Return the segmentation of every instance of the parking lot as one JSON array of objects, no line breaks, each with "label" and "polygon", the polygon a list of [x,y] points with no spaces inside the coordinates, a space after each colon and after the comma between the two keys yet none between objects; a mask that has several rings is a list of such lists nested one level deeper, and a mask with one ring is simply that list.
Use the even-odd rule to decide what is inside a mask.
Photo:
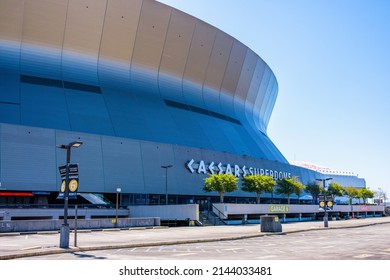
[{"label": "parking lot", "polygon": [[158,259],[171,260],[193,259],[197,260],[208,259],[231,260],[247,259],[256,260],[365,260],[390,260],[390,240],[387,235],[390,230],[390,224],[382,224],[355,228],[344,228],[329,230],[307,231],[277,235],[269,235],[252,238],[227,241],[204,242],[185,244],[140,247],[78,252],[32,257],[26,259],[85,260],[99,259],[104,260],[154,260]]}]

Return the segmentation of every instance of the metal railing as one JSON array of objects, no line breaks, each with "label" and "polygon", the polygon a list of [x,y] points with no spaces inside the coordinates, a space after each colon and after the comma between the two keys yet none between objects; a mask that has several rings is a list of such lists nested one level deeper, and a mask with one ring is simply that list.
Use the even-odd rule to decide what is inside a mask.
[{"label": "metal railing", "polygon": [[216,221],[218,218],[218,221],[224,224],[227,224],[225,220],[225,219],[229,218],[227,216],[216,207],[213,205],[212,204],[212,209],[211,213],[213,213],[214,217],[214,225],[216,225]]}]

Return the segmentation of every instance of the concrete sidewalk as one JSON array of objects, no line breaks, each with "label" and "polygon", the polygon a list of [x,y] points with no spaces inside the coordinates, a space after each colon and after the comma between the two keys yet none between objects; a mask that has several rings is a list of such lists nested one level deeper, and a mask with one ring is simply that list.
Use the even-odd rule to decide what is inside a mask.
[{"label": "concrete sidewalk", "polygon": [[72,231],[70,235],[70,249],[59,249],[59,242],[60,238],[58,232],[18,233],[0,234],[0,260],[12,259],[26,257],[73,252],[123,248],[143,247],[191,243],[221,241],[258,237],[271,234],[285,234],[304,231],[317,230],[330,230],[340,228],[349,228],[366,226],[386,223],[390,223],[390,217],[382,217],[378,218],[371,218],[333,221],[329,221],[329,227],[325,229],[323,221],[303,222],[281,224],[284,232],[280,233],[264,233],[260,232],[260,225],[211,226],[203,227],[186,227],[168,228],[164,227],[144,228],[115,229],[84,231],[78,231],[77,236],[77,246],[74,246],[75,235]]}]

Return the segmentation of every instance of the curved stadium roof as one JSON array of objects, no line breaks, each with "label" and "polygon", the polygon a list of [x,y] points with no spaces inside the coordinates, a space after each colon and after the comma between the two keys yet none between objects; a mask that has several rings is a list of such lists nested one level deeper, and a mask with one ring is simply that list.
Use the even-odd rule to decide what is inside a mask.
[{"label": "curved stadium roof", "polygon": [[284,158],[265,133],[277,97],[278,85],[275,76],[267,64],[256,54],[243,44],[224,32],[200,20],[173,8],[152,0],[91,0],[77,1],[73,0],[43,1],[3,0],[0,4],[0,77],[4,89],[0,92],[1,122],[76,131],[204,148],[237,154],[254,156],[287,163]]}]

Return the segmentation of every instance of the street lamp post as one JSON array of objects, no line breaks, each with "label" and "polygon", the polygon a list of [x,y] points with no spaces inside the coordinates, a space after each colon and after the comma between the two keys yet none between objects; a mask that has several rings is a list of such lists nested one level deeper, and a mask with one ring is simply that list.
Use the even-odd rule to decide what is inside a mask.
[{"label": "street lamp post", "polygon": [[174,166],[172,165],[164,165],[160,167],[165,169],[165,197],[166,197],[165,200],[167,206],[168,204],[168,169]]},{"label": "street lamp post", "polygon": [[350,198],[350,202],[351,210],[352,219],[354,219],[354,215],[352,202],[352,198]]},{"label": "street lamp post", "polygon": [[121,189],[122,188],[118,187],[116,189],[116,212],[115,227],[118,227],[118,216],[119,200],[119,194],[121,193]]},{"label": "street lamp post", "polygon": [[328,214],[327,210],[326,195],[326,189],[325,182],[329,180],[331,180],[334,178],[327,178],[323,179],[316,179],[317,181],[321,181],[323,182],[324,196],[325,203],[324,208],[324,227],[328,227]]},{"label": "street lamp post", "polygon": [[62,145],[57,146],[58,148],[65,149],[67,153],[66,160],[66,174],[65,181],[64,202],[64,220],[60,230],[60,248],[69,248],[69,235],[70,231],[68,221],[68,212],[69,190],[69,168],[71,152],[71,148],[77,148],[79,147],[84,143],[80,141],[75,141],[66,145],[62,144]]}]

